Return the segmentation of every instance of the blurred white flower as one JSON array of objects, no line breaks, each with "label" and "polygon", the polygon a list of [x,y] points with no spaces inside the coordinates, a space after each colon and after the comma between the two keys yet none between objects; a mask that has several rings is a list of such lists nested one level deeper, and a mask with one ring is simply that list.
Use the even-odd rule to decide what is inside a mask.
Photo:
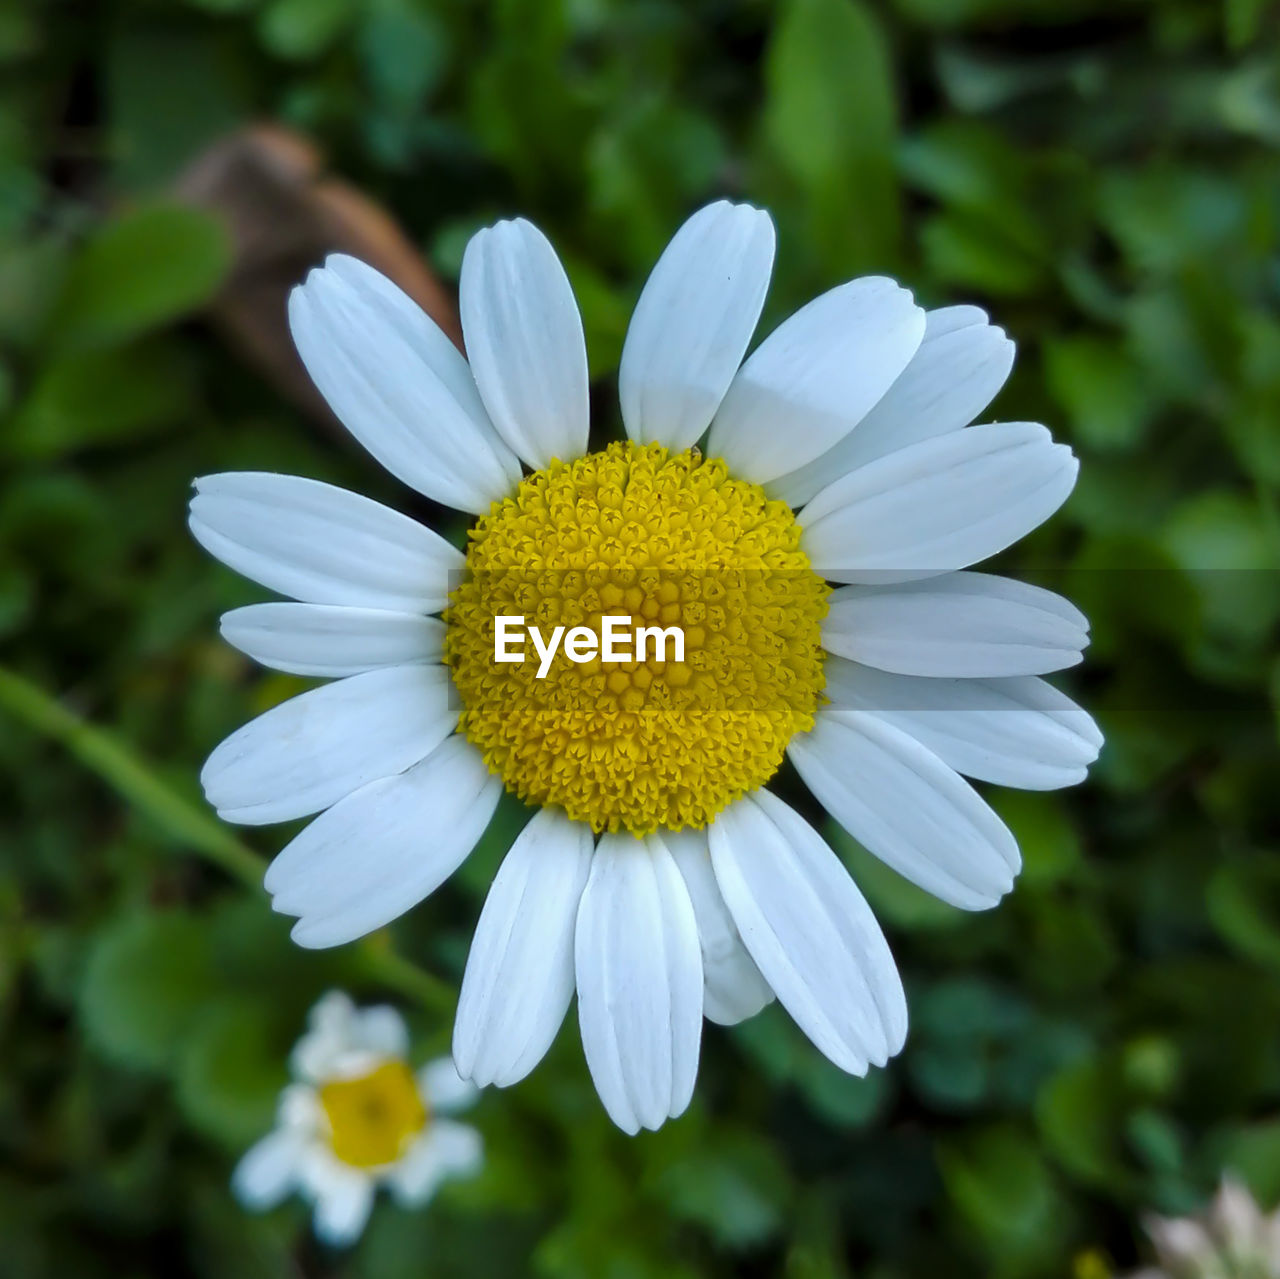
[{"label": "blurred white flower", "polygon": [[290,1062],[295,1079],[281,1094],[275,1129],[245,1153],[233,1175],[233,1191],[246,1208],[266,1211],[295,1191],[313,1205],[315,1235],[333,1247],[355,1242],[367,1222],[378,1186],[383,1184],[404,1207],[424,1204],[446,1178],[473,1175],[482,1163],[482,1141],[476,1129],[444,1117],[470,1105],[478,1091],[459,1077],[450,1059],[440,1057],[414,1073],[408,1062],[408,1033],[401,1015],[389,1005],[357,1009],[347,995],[335,991],[324,996],[311,1011],[308,1030],[296,1045]]},{"label": "blurred white flower", "polygon": [[1145,1223],[1160,1265],[1137,1272],[1130,1279],[1280,1279],[1280,1210],[1264,1215],[1246,1187],[1228,1173],[1207,1212],[1199,1218],[1164,1218],[1152,1214]]}]

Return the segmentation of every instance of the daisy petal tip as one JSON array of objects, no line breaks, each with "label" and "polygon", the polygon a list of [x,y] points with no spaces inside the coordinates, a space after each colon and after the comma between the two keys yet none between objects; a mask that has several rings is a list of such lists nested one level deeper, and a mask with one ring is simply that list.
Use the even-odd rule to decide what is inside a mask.
[{"label": "daisy petal tip", "polygon": [[289,316],[291,320],[302,315],[304,311],[308,311],[317,294],[323,291],[325,286],[332,278],[329,274],[327,263],[313,266],[307,272],[303,279],[291,289],[288,301]]},{"label": "daisy petal tip", "polygon": [[727,215],[746,224],[750,223],[755,227],[766,232],[772,239],[775,234],[775,224],[769,211],[746,201],[738,202],[725,200],[708,207],[725,209]]},{"label": "daisy petal tip", "polygon": [[509,1073],[495,1067],[484,1051],[484,1044],[476,1040],[475,1036],[461,1032],[456,1024],[450,1052],[455,1070],[463,1082],[469,1084],[477,1091],[490,1087],[506,1087],[524,1077],[523,1073],[512,1079],[504,1077]]},{"label": "daisy petal tip", "polygon": [[468,1037],[461,1034],[455,1022],[450,1051],[455,1069],[461,1079],[481,1086],[476,1078],[475,1050]]},{"label": "daisy petal tip", "polygon": [[332,272],[336,275],[367,272],[381,273],[367,263],[351,254],[340,252],[331,252],[325,256],[322,268],[314,268],[312,271],[327,270]]},{"label": "daisy petal tip", "polygon": [[[293,942],[304,949],[323,949],[312,940],[308,926],[308,922],[304,917],[294,923],[290,930],[290,937]],[[280,909],[274,900],[272,904],[273,909],[280,913],[289,913]]]},{"label": "daisy petal tip", "polygon": [[763,245],[767,240],[767,255],[771,264],[776,244],[776,228],[771,214],[766,210],[750,203],[721,199],[703,207],[689,218],[685,226],[701,224],[714,225],[723,233],[729,233],[736,229],[746,238],[759,237]]},{"label": "daisy petal tip", "polygon": [[1021,868],[1020,857],[1015,846],[1014,851],[1018,864],[1010,868],[1006,876],[999,877],[983,888],[974,892],[971,899],[955,903],[961,909],[974,913],[981,913],[996,908],[1012,891]]},{"label": "daisy petal tip", "polygon": [[889,1033],[888,1057],[890,1060],[896,1057],[903,1051],[908,1038],[909,1026],[906,1008],[904,1000],[901,1019],[888,1029]]},{"label": "daisy petal tip", "polygon": [[[685,1113],[692,1102],[693,1092],[691,1087],[689,1090],[673,1097],[666,1118],[677,1119]],[[655,1131],[660,1124],[654,1126]]]},{"label": "daisy petal tip", "polygon": [[286,303],[286,316],[291,334],[296,338],[305,318],[304,312],[307,304],[306,290],[314,273],[314,269],[304,281],[300,282],[292,287],[289,292]]},{"label": "daisy petal tip", "polygon": [[343,927],[340,920],[330,919],[315,919],[304,916],[297,921],[290,931],[291,939],[300,947],[311,950],[324,950],[356,940],[360,934],[352,935],[348,928]]},{"label": "daisy petal tip", "polygon": [[272,896],[269,902],[270,908],[273,913],[296,922],[290,925],[291,931],[299,920],[296,911],[290,909],[288,905],[277,896]]},{"label": "daisy petal tip", "polygon": [[871,1063],[864,1057],[851,1050],[847,1045],[829,1043],[818,1046],[823,1055],[844,1073],[857,1078],[864,1078],[868,1074]]},{"label": "daisy petal tip", "polygon": [[[264,872],[262,882],[263,888],[271,898],[276,898],[284,887],[283,876],[278,867],[278,857],[269,863]],[[273,900],[273,909],[275,904]]]}]

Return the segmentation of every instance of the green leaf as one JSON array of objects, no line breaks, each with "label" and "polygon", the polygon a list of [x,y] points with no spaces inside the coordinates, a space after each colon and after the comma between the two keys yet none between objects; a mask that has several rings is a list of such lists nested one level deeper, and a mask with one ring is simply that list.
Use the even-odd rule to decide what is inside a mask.
[{"label": "green leaf", "polygon": [[232,262],[229,236],[223,224],[211,214],[184,206],[157,204],[132,211],[105,226],[85,245],[70,267],[51,328],[51,337],[60,347],[118,344],[186,315],[212,300],[223,282]]},{"label": "green leaf", "polygon": [[704,1225],[720,1243],[731,1248],[742,1248],[762,1243],[777,1233],[783,1221],[791,1189],[786,1169],[767,1140],[741,1130],[716,1137],[713,1141],[701,1143],[665,1168],[658,1178],[658,1189],[674,1217]]},{"label": "green leaf", "polygon": [[1145,436],[1152,405],[1151,397],[1140,379],[1138,367],[1116,342],[1090,336],[1078,336],[1047,341],[1044,352],[1049,390],[1068,413],[1076,441],[1101,451],[1121,451],[1134,448]]},{"label": "green leaf", "polygon": [[928,127],[905,141],[900,150],[900,163],[906,180],[944,205],[997,227],[1002,240],[1013,250],[1034,256],[1048,251],[1048,229],[1034,211],[1035,180],[1041,174],[1028,166],[1025,152],[975,121],[949,118]]},{"label": "green leaf", "polygon": [[241,1150],[270,1129],[280,1092],[288,1081],[288,1056],[293,1038],[269,1004],[247,997],[230,999],[205,1007],[183,1042],[177,1062],[177,1098],[190,1122],[212,1140],[232,1150]]},{"label": "green leaf", "polygon": [[1124,1110],[1121,1087],[1111,1062],[1091,1058],[1067,1066],[1047,1082],[1037,1098],[1035,1114],[1046,1147],[1066,1170],[1084,1183],[1106,1187],[1123,1176],[1120,1141]]},{"label": "green leaf", "polygon": [[439,18],[396,0],[382,0],[364,16],[359,29],[358,46],[366,76],[378,96],[399,113],[416,112],[448,66],[448,32]]},{"label": "green leaf", "polygon": [[294,921],[271,910],[269,895],[254,888],[247,896],[222,899],[208,911],[208,929],[217,969],[225,984],[231,989],[251,989],[260,974],[269,972],[281,993],[272,1003],[278,1016],[291,1020],[295,1030],[303,1025],[309,1008],[327,990],[333,988],[355,989],[362,975],[360,952],[348,947],[316,952],[296,945],[289,936]]},{"label": "green leaf", "polygon": [[43,332],[63,287],[67,268],[66,244],[52,236],[34,240],[24,240],[0,246],[0,340],[26,348]]},{"label": "green leaf", "polygon": [[172,1066],[189,1032],[201,1021],[216,984],[209,941],[201,920],[183,912],[160,913],[144,911],[119,916],[106,927],[91,950],[79,998],[80,1017],[91,1042],[107,1055],[125,1066],[161,1072]]},{"label": "green leaf", "polygon": [[1001,1126],[984,1129],[969,1137],[947,1142],[939,1151],[939,1164],[948,1193],[959,1213],[985,1245],[989,1254],[1000,1258],[1004,1273],[1025,1273],[1021,1267],[1009,1263],[1033,1257],[1055,1257],[1064,1226],[1059,1199],[1049,1171],[1030,1140],[1014,1127]]},{"label": "green leaf", "polygon": [[1125,170],[1104,179],[1100,195],[1100,216],[1134,266],[1143,272],[1166,273],[1188,260],[1195,260],[1225,247],[1243,233],[1248,210],[1238,183],[1182,165],[1175,167],[1162,164],[1139,172]]},{"label": "green leaf", "polygon": [[242,13],[257,6],[260,0],[186,0],[192,7],[216,14]]},{"label": "green leaf", "polygon": [[[714,123],[701,113],[647,97],[634,105],[616,125],[599,131],[588,156],[591,216],[629,261],[652,263],[693,201],[700,199],[726,167],[725,143]],[[568,268],[576,288],[575,270],[580,275],[591,266],[580,262]],[[595,293],[608,287],[599,281]],[[593,358],[592,375],[598,374]]]},{"label": "green leaf", "polygon": [[1223,938],[1248,958],[1280,970],[1280,867],[1273,862],[1260,860],[1221,866],[1210,880],[1206,903],[1210,919]]},{"label": "green leaf", "polygon": [[[1010,11],[1016,11],[1021,18],[1031,17],[1026,8],[1019,5],[1018,0],[894,0],[895,7],[903,14],[916,22],[943,29],[962,28],[979,20]],[[1045,3],[1045,8],[1052,8],[1051,4]]]},{"label": "green leaf", "polygon": [[970,1110],[990,1094],[999,1092],[1002,1045],[1031,1023],[1030,1011],[1021,1001],[977,978],[955,977],[921,991],[912,1001],[913,1032],[906,1062],[915,1088],[930,1104],[944,1111]]},{"label": "green leaf", "polygon": [[853,0],[784,0],[766,53],[763,130],[775,163],[799,188],[811,232],[827,269],[837,275],[890,265],[898,255],[901,213],[893,156],[897,132],[897,95],[887,46],[879,20],[868,6]]},{"label": "green leaf", "polygon": [[617,370],[630,316],[630,308],[602,275],[583,261],[565,256],[564,264],[581,313],[590,364],[590,374],[593,380],[612,375]]},{"label": "green leaf", "polygon": [[1019,297],[1034,293],[1045,284],[1045,264],[1023,251],[1008,239],[1002,227],[981,216],[958,212],[937,215],[927,221],[921,234],[926,259],[932,270],[945,282],[1001,297]]},{"label": "green leaf", "polygon": [[121,21],[112,23],[100,64],[104,91],[103,111],[110,128],[107,139],[110,150],[112,186],[122,193],[151,193],[169,186],[196,155],[261,111],[261,100],[240,64],[207,23]]},{"label": "green leaf", "polygon": [[259,24],[259,36],[265,48],[280,58],[295,61],[309,61],[319,56],[337,40],[355,16],[354,0],[275,0],[262,12]]},{"label": "green leaf", "polygon": [[1050,887],[1072,879],[1079,872],[1081,853],[1079,836],[1063,805],[1053,797],[1042,793],[1001,790],[991,796],[992,805],[1014,834],[1023,856],[1024,865],[1019,882],[1024,887]]},{"label": "green leaf", "polygon": [[19,564],[0,557],[0,638],[17,632],[30,617],[35,603],[36,591],[33,577]]},{"label": "green leaf", "polygon": [[31,459],[52,459],[77,449],[132,441],[179,423],[190,413],[192,400],[184,353],[161,342],[154,341],[121,351],[101,350],[70,351],[53,358],[41,369],[8,434],[4,448],[14,456]]},{"label": "green leaf", "polygon": [[[1067,593],[1089,618],[1095,634],[1091,657],[1110,655],[1138,634],[1160,635],[1176,642],[1201,629],[1202,609],[1194,585],[1169,552],[1143,536],[1101,536],[1088,539],[1072,566]],[[1120,496],[1120,492],[1088,490],[1089,500]]]},{"label": "green leaf", "polygon": [[1280,617],[1280,595],[1270,588],[1280,561],[1280,551],[1274,531],[1261,505],[1250,496],[1223,488],[1203,491],[1185,500],[1168,522],[1163,540],[1173,559],[1185,569],[1204,606],[1207,631],[1230,642],[1253,646],[1267,645],[1272,629]]},{"label": "green leaf", "polygon": [[838,1068],[806,1042],[803,1055],[797,1062],[796,1081],[812,1109],[838,1130],[869,1127],[886,1111],[893,1094],[891,1078],[887,1070],[873,1069],[861,1077],[851,1075]]},{"label": "green leaf", "polygon": [[31,57],[40,49],[41,35],[35,14],[19,4],[7,3],[0,6],[0,63],[15,63]]}]

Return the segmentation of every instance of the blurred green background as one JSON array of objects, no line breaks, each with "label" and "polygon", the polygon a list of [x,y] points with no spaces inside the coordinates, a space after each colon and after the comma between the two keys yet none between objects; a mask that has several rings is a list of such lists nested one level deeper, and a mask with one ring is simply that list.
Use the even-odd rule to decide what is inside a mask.
[{"label": "blurred green background", "polygon": [[[0,0],[0,871],[0,1276],[24,1278],[524,1275],[604,1279],[710,1275],[1105,1279],[1141,1257],[1140,1211],[1193,1208],[1229,1164],[1270,1204],[1280,1196],[1280,782],[1277,754],[1280,438],[1280,12],[1265,0],[744,0],[102,0],[97,4]],[[508,804],[462,874],[383,938],[328,954],[298,951],[265,906],[255,857],[279,849],[288,832],[221,829],[198,799],[198,765],[222,735],[302,683],[256,670],[217,640],[217,614],[261,595],[200,553],[183,527],[190,478],[227,467],[291,470],[344,484],[422,516],[439,516],[232,350],[207,315],[210,301],[241,285],[223,223],[172,201],[172,182],[200,151],[243,123],[277,119],[317,140],[335,173],[394,214],[450,291],[468,234],[499,215],[529,215],[564,252],[584,313],[603,429],[616,429],[613,376],[630,307],[664,240],[694,207],[724,193],[771,207],[781,238],[765,328],[811,295],[861,271],[891,271],[928,303],[978,301],[1019,342],[1020,362],[993,415],[1048,422],[1083,458],[1080,486],[1063,513],[1003,566],[1044,572],[1091,613],[1097,641],[1067,686],[1097,713],[1109,743],[1087,786],[1058,795],[997,794],[1028,863],[1016,890],[997,912],[971,917],[924,899],[830,830],[884,923],[906,977],[914,1026],[903,1057],[861,1082],[830,1067],[776,1008],[732,1032],[709,1027],[694,1106],[658,1134],[628,1139],[610,1126],[588,1083],[572,1018],[548,1060],[525,1084],[482,1100],[488,1168],[417,1215],[381,1204],[358,1251],[332,1256],[310,1241],[301,1205],[249,1218],[226,1188],[235,1157],[269,1125],[287,1051],[313,998],[332,983],[406,1008],[424,1054],[446,1046],[453,994],[485,887],[522,814]]]}]

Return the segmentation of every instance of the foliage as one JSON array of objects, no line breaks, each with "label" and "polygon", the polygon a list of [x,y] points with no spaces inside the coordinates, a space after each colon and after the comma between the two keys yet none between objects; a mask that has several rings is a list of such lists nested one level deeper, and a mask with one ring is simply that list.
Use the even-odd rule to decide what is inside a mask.
[{"label": "foliage", "polygon": [[[1136,1263],[1139,1209],[1188,1212],[1232,1164],[1267,1204],[1280,1197],[1280,790],[1277,786],[1280,430],[1280,39],[1267,0],[572,0],[107,0],[96,6],[0,2],[0,621],[6,664],[112,735],[90,743],[0,691],[0,1270],[15,1277],[540,1275],[560,1279],[750,1274],[890,1279],[1104,1275]],[[1109,743],[1089,785],[1067,794],[999,796],[1028,862],[1016,892],[995,914],[967,917],[922,897],[831,831],[884,922],[909,984],[914,1026],[903,1058],[860,1082],[830,1068],[775,1009],[731,1033],[708,1028],[698,1095],[687,1118],[632,1141],[610,1127],[592,1093],[571,1024],[534,1077],[479,1108],[490,1156],[486,1172],[417,1216],[383,1205],[353,1257],[327,1256],[308,1242],[301,1208],[248,1218],[226,1188],[235,1155],[267,1123],[287,1048],[315,994],[336,981],[371,999],[416,989],[389,951],[299,952],[242,873],[244,848],[209,835],[193,802],[201,757],[230,729],[299,685],[255,671],[216,640],[216,614],[256,594],[199,553],[182,526],[190,478],[222,468],[279,468],[328,479],[437,518],[351,447],[292,410],[198,318],[229,269],[225,230],[165,195],[180,165],[232,126],[269,115],[321,139],[334,169],[393,210],[449,281],[471,228],[512,212],[534,218],[564,251],[582,305],[601,406],[609,405],[627,312],[664,238],[698,203],[727,192],[772,208],[781,242],[765,325],[852,272],[893,271],[930,304],[972,300],[991,309],[1021,349],[998,416],[1049,422],[1082,456],[1081,482],[1065,513],[1009,560],[1085,606],[1097,637],[1086,668],[1066,681],[1098,714]],[[522,816],[508,805],[462,875],[392,930],[397,950],[455,987],[486,881]],[[429,1010],[410,1010],[424,1053],[447,1042],[449,1010],[424,978]],[[251,833],[261,854],[281,845],[274,831]]]}]

